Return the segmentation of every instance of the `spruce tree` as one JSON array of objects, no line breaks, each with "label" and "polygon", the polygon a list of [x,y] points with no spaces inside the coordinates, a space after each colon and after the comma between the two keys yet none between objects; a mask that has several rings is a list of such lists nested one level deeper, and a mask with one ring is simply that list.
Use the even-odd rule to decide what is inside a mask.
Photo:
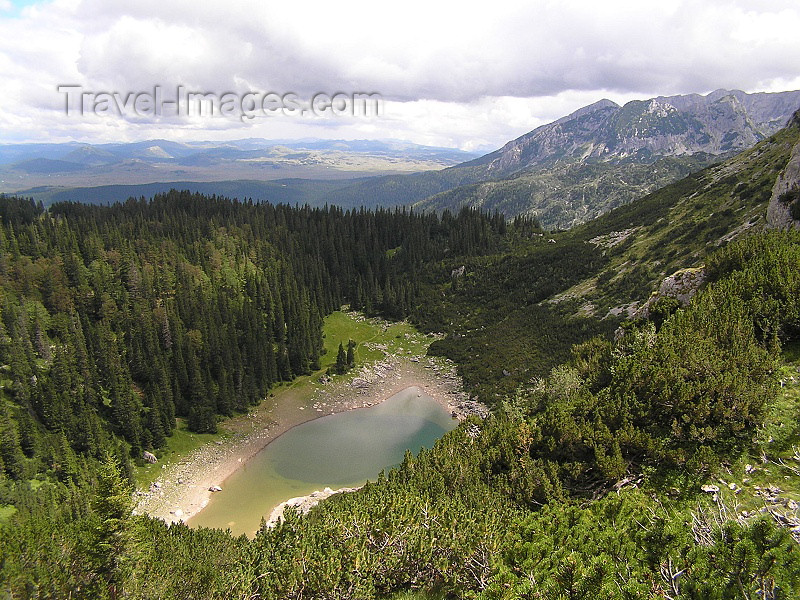
[{"label": "spruce tree", "polygon": [[341,374],[345,373],[347,370],[347,357],[345,351],[341,342],[340,343],[338,349],[336,363],[335,367],[336,373]]},{"label": "spruce tree", "polygon": [[118,461],[109,453],[100,467],[98,474],[98,486],[92,505],[98,520],[94,530],[94,546],[92,556],[96,572],[103,582],[112,600],[122,596],[124,584],[129,571],[129,565],[132,559],[130,552],[133,532],[132,513],[133,507],[132,490],[129,482],[124,478]]}]

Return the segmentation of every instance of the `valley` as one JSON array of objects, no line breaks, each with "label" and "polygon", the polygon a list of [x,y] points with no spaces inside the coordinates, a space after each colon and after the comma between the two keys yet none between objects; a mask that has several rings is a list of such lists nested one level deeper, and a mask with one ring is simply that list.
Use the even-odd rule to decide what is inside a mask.
[{"label": "valley", "polygon": [[[547,230],[535,219],[463,208],[456,213],[277,205],[176,191],[106,206],[0,198],[2,293],[0,328],[2,581],[8,592],[87,590],[92,597],[113,598],[119,588],[131,598],[451,597],[498,598],[535,595],[700,598],[730,589],[732,598],[758,594],[790,597],[800,584],[798,541],[800,486],[797,341],[800,328],[800,245],[793,215],[800,119],[796,113],[787,127],[733,156],[568,230]],[[389,470],[370,476],[286,485],[281,497],[320,492],[329,498],[301,511],[285,511],[281,523],[229,531],[191,525],[211,493],[236,504],[237,475],[249,489],[244,463],[293,425],[323,426],[331,412],[358,419],[358,411],[414,386],[464,419],[457,427],[443,427]],[[210,524],[236,526],[241,517],[209,510]],[[356,490],[330,495],[338,485]],[[145,465],[145,450],[159,461]]]},{"label": "valley", "polygon": [[0,600],[790,600],[800,598],[800,60],[800,5],[796,0],[742,1],[433,3],[419,0],[346,6],[322,2],[100,2],[89,0],[0,0],[0,583]]},{"label": "valley", "polygon": [[264,181],[302,177],[308,179],[346,179],[373,174],[402,173],[444,168],[473,158],[472,154],[453,149],[422,146],[394,140],[375,141],[363,140],[268,140],[251,138],[226,142],[202,142],[180,143],[164,140],[130,143],[86,144],[72,143],[56,144],[0,144],[0,192],[15,192],[45,186],[61,188],[118,185],[136,185],[172,181],[209,182],[228,180]]}]

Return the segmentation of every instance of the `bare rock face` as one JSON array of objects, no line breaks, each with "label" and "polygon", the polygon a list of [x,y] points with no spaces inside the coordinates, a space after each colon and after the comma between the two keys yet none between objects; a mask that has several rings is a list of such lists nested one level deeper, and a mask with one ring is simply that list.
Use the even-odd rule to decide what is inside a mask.
[{"label": "bare rock face", "polygon": [[[800,163],[800,142],[794,146],[790,159],[782,173],[778,177],[773,187],[771,198],[767,210],[767,222],[769,227],[782,230],[795,229],[800,229],[800,222],[792,217],[791,202],[785,202],[788,193],[795,192],[794,202],[800,202]],[[800,110],[793,116],[793,123],[800,128]]]},{"label": "bare rock face", "polygon": [[800,103],[800,91],[749,94],[736,90],[717,90],[705,96],[695,94],[653,98],[648,100],[628,102],[622,107],[606,98],[549,124],[541,126],[508,143],[502,148],[468,164],[485,169],[484,178],[505,177],[527,168],[546,167],[564,161],[568,163],[615,159],[630,159],[650,163],[660,156],[679,156],[703,152],[715,155],[747,149],[785,126],[787,120]]},{"label": "bare rock face", "polygon": [[658,291],[653,293],[644,305],[637,312],[634,318],[647,318],[650,313],[650,309],[654,303],[663,298],[674,298],[684,306],[688,305],[691,299],[705,282],[707,277],[704,266],[679,270],[662,281]]}]

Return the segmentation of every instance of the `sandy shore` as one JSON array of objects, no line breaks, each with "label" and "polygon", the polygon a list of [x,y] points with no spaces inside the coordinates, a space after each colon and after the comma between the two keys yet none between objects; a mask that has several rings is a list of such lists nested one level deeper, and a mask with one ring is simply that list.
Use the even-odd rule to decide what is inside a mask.
[{"label": "sandy shore", "polygon": [[290,387],[281,390],[251,413],[234,418],[222,424],[222,428],[233,433],[231,438],[202,446],[178,462],[165,466],[160,477],[146,490],[138,491],[136,512],[162,519],[169,523],[187,520],[204,508],[212,493],[209,489],[217,485],[224,491],[227,478],[274,439],[292,427],[321,416],[374,405],[409,387],[416,386],[438,402],[456,417],[462,419],[471,414],[485,415],[486,408],[469,400],[451,362],[422,356],[389,356],[380,361],[358,368],[355,377],[323,384],[315,381],[303,384],[313,388],[309,398],[307,388],[302,394]]}]

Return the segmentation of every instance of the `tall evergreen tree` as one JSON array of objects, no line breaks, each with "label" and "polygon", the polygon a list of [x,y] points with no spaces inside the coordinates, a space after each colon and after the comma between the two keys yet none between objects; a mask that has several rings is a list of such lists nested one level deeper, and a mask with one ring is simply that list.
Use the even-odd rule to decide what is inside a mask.
[{"label": "tall evergreen tree", "polygon": [[123,476],[119,463],[111,454],[107,455],[99,469],[97,490],[92,505],[98,520],[94,530],[94,546],[92,551],[96,572],[100,577],[109,596],[113,600],[122,596],[124,584],[128,576],[133,559],[131,555],[133,536],[133,528],[132,515],[133,505],[131,485]]},{"label": "tall evergreen tree", "polygon": [[347,357],[345,351],[341,342],[338,347],[336,362],[335,365],[335,369],[336,373],[341,374],[346,373],[348,364]]}]

